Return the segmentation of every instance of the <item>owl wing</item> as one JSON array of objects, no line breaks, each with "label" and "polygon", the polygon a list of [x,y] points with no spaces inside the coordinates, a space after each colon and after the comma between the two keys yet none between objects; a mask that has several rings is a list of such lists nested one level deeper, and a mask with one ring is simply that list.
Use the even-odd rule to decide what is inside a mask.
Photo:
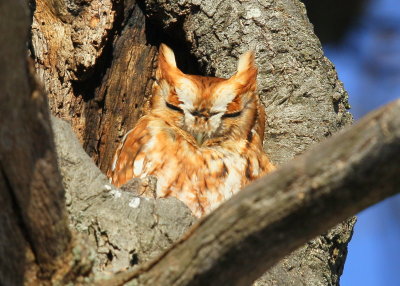
[{"label": "owl wing", "polygon": [[135,128],[130,130],[124,137],[117,150],[114,156],[113,163],[107,174],[113,184],[118,187],[132,179],[141,176],[146,162],[145,148],[146,144],[150,139],[151,135],[147,127],[147,121],[144,116],[138,123]]},{"label": "owl wing", "polygon": [[257,113],[257,121],[255,126],[255,130],[258,134],[260,136],[261,142],[262,142],[264,138],[265,122],[266,117],[265,112],[264,106],[261,103],[258,104]]}]

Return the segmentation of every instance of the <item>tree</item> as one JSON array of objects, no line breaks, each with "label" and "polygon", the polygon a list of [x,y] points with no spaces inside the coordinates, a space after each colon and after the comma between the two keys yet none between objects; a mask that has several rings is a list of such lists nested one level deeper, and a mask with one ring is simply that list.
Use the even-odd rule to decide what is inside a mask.
[{"label": "tree", "polygon": [[[4,210],[1,217],[0,249],[11,261],[0,265],[0,281],[6,285],[77,282],[117,285],[130,281],[142,285],[157,285],[156,280],[173,285],[218,285],[247,285],[285,256],[316,235],[327,232],[296,251],[274,267],[258,281],[256,285],[335,285],[341,273],[354,220],[350,219],[329,231],[331,227],[365,207],[398,191],[398,167],[394,156],[399,153],[399,120],[396,116],[400,103],[395,103],[301,157],[243,191],[208,217],[196,222],[185,206],[175,199],[141,199],[111,186],[82,150],[65,123],[53,118],[55,150],[45,97],[25,59],[29,19],[27,7],[21,2],[0,1],[2,30],[6,44],[2,45],[2,78],[1,159],[1,204]],[[273,161],[279,165],[351,122],[351,117],[347,111],[347,95],[337,78],[333,65],[325,58],[299,1],[274,0],[255,3],[246,1],[183,1],[171,3],[160,1],[50,1],[38,0],[30,5],[33,16],[29,45],[36,71],[47,92],[52,113],[69,121],[84,147],[104,172],[117,145],[124,133],[134,125],[149,95],[157,44],[162,41],[172,46],[179,56],[178,64],[187,72],[225,76],[233,72],[237,56],[245,50],[255,49],[260,67],[259,87],[268,117],[265,146]],[[108,278],[100,278],[93,275],[104,270],[115,270],[136,264],[140,266]],[[151,188],[148,182],[138,182],[137,188]],[[73,229],[67,228],[67,211]],[[58,157],[59,173],[56,166],[55,151]]]}]

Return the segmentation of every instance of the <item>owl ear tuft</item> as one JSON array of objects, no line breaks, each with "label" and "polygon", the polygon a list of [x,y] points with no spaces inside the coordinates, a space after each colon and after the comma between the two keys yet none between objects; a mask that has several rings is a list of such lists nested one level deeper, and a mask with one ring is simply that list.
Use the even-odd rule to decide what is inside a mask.
[{"label": "owl ear tuft", "polygon": [[255,64],[255,56],[253,51],[249,51],[244,54],[240,56],[238,63],[237,72],[232,78],[234,82],[235,82],[241,86],[241,89],[245,90],[246,89],[256,89],[257,68]]},{"label": "owl ear tuft", "polygon": [[170,48],[166,45],[162,43],[161,44],[159,48],[159,59],[158,57],[159,62],[164,62],[171,67],[177,67],[174,53],[171,48]]},{"label": "owl ear tuft", "polygon": [[183,75],[183,74],[177,67],[174,53],[171,48],[170,48],[166,45],[162,43],[159,48],[158,65],[156,73],[156,80],[159,81],[163,79],[165,79],[169,84],[173,84],[177,79]]},{"label": "owl ear tuft", "polygon": [[253,51],[248,51],[240,56],[238,63],[237,72],[239,74],[245,72],[246,72],[251,69],[256,69],[255,62],[255,56]]}]

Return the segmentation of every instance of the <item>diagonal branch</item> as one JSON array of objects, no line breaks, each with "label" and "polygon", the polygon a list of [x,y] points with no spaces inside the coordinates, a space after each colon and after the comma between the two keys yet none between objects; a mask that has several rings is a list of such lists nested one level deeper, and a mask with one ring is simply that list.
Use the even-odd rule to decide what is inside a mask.
[{"label": "diagonal branch", "polygon": [[139,269],[118,274],[109,280],[98,284],[117,285],[134,280],[141,285],[248,285],[281,259],[312,238],[365,208],[400,191],[400,115],[400,99],[368,115],[357,124],[318,145],[310,151],[249,186],[208,216],[198,222],[187,235],[174,245],[161,256]]}]

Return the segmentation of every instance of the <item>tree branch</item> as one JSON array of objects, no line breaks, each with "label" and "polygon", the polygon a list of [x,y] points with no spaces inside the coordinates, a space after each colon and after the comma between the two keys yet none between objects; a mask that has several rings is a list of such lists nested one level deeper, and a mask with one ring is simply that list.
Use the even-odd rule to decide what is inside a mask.
[{"label": "tree branch", "polygon": [[0,251],[3,261],[0,265],[0,285],[19,285],[22,279],[33,281],[35,274],[31,274],[39,268],[41,277],[47,279],[60,268],[58,263],[66,254],[71,244],[71,234],[68,228],[61,177],[58,170],[46,96],[36,81],[32,65],[28,65],[26,45],[28,39],[30,23],[28,4],[21,1],[13,1],[0,4],[0,32],[6,44],[0,46],[1,59],[0,82],[0,114],[0,207],[2,211],[0,218]]},{"label": "tree branch", "polygon": [[199,221],[184,237],[158,258],[138,269],[118,274],[109,280],[98,284],[117,285],[134,280],[141,285],[248,285],[285,256],[312,238],[363,209],[400,191],[400,167],[399,163],[400,145],[400,99],[366,116],[357,124],[318,145],[310,151],[249,186],[208,216]]}]

